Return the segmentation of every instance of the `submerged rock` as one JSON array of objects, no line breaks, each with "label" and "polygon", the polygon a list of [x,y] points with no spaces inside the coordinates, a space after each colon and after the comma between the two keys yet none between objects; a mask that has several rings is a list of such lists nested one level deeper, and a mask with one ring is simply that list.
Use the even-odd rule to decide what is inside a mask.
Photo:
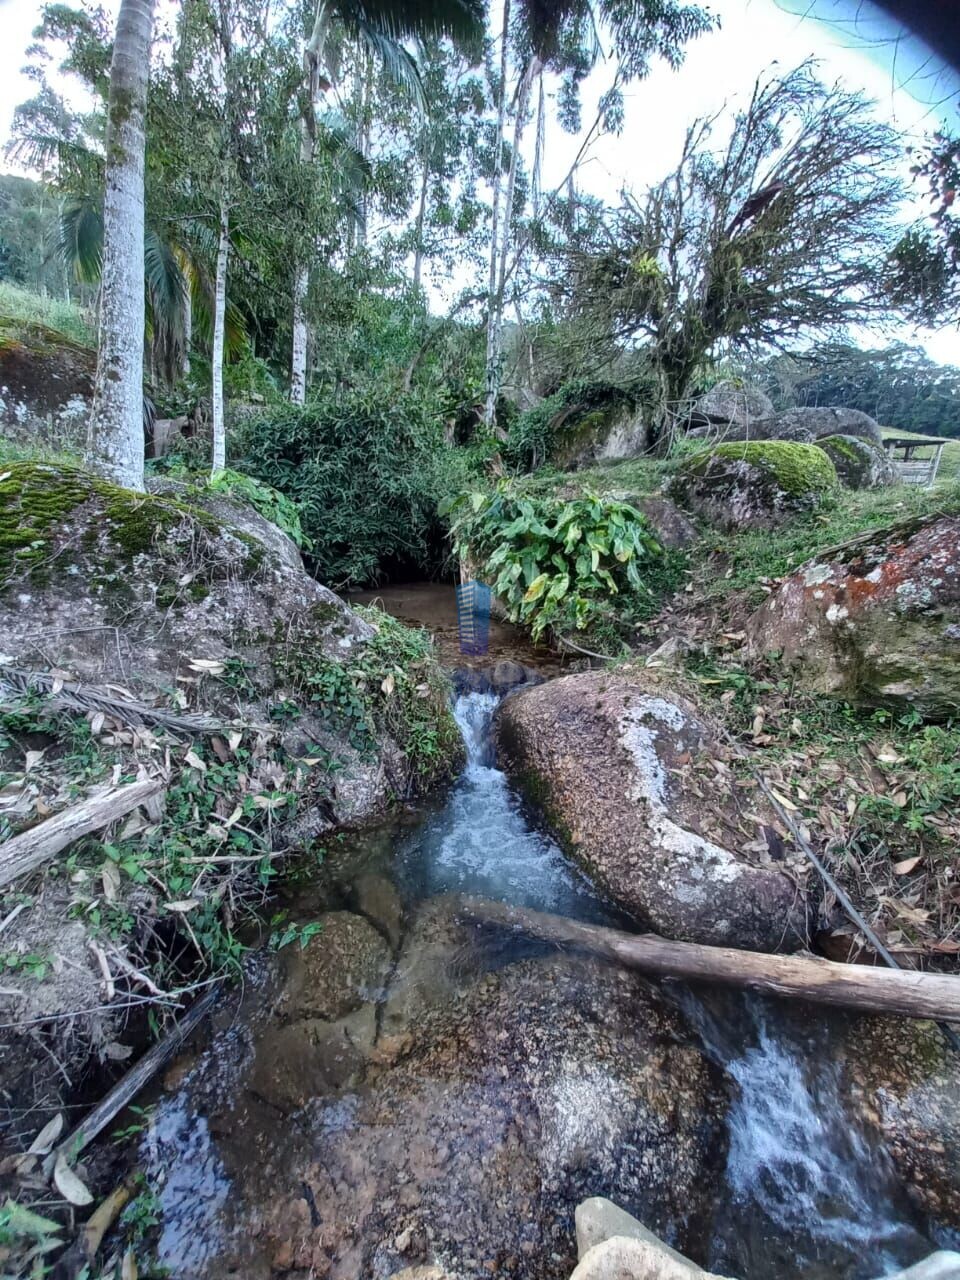
[{"label": "submerged rock", "polygon": [[613,1195],[668,1237],[696,1243],[709,1212],[714,1172],[723,1158],[723,1116],[727,1097],[722,1079],[699,1050],[686,1043],[680,1020],[639,976],[584,958],[556,957],[520,962],[483,977],[456,1000],[411,1026],[412,1044],[406,1055],[368,1080],[343,1123],[331,1103],[303,1113],[298,1124],[311,1126],[295,1179],[314,1208],[306,1223],[284,1196],[254,1210],[257,1233],[271,1247],[275,1268],[311,1267],[331,1280],[390,1273],[414,1263],[442,1264],[460,1276],[564,1278],[574,1266],[572,1207],[586,1195]]},{"label": "submerged rock", "polygon": [[895,463],[881,447],[871,442],[852,435],[836,435],[817,440],[817,447],[827,453],[833,463],[842,486],[852,490],[872,489],[896,483],[899,478],[899,472]]},{"label": "submerged rock", "polygon": [[543,808],[551,824],[575,856],[619,904],[669,938],[771,951],[796,946],[804,937],[802,897],[794,883],[761,852],[748,860],[743,850],[761,833],[764,814],[752,792],[749,815],[743,805],[716,736],[689,700],[671,690],[654,672],[633,670],[568,676],[512,697],[501,706],[498,718],[499,742],[508,770]]},{"label": "submerged rock", "polygon": [[814,510],[839,487],[833,464],[823,450],[812,445],[777,441],[751,441],[740,444],[723,443],[708,452],[693,454],[679,466],[669,486],[670,494],[695,515],[728,531],[749,528],[772,528],[797,515]]},{"label": "submerged rock", "polygon": [[307,1018],[336,1019],[377,996],[389,970],[390,954],[387,943],[378,931],[363,917],[345,911],[324,913],[319,917],[320,931],[301,949],[295,945],[288,950],[288,980],[280,1010],[287,1021],[294,1022]]},{"label": "submerged rock", "polygon": [[907,522],[869,533],[824,558],[810,562],[786,578],[755,613],[748,626],[748,646],[756,656],[777,653],[807,687],[852,701],[910,706],[931,719],[954,715],[960,707],[960,518],[946,515]]}]

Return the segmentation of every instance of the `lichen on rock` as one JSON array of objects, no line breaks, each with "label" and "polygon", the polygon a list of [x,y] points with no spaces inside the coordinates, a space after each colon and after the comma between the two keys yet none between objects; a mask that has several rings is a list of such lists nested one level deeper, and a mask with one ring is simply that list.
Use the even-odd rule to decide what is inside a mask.
[{"label": "lichen on rock", "polygon": [[814,510],[838,488],[837,474],[832,462],[823,451],[811,445],[782,441],[750,441],[722,444],[709,451],[692,455],[680,464],[669,486],[670,495],[696,515],[726,530],[775,527],[793,516]]},{"label": "lichen on rock", "polygon": [[756,657],[776,653],[807,687],[855,702],[910,707],[929,719],[954,715],[960,707],[960,517],[947,515],[904,522],[868,534],[792,572],[755,612],[748,625],[748,647]]}]

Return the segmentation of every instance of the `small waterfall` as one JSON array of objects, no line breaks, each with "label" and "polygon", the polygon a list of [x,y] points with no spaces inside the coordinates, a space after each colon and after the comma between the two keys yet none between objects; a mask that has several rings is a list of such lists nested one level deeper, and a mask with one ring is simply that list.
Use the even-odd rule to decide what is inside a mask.
[{"label": "small waterfall", "polygon": [[491,730],[493,716],[500,699],[494,693],[469,693],[458,696],[454,705],[453,714],[465,744],[468,770],[475,766],[491,766],[494,762],[494,751]]},{"label": "small waterfall", "polygon": [[828,1024],[801,1035],[787,1012],[745,997],[726,1026],[699,1007],[696,1019],[707,1043],[738,1087],[728,1120],[730,1142],[717,1229],[710,1261],[711,1269],[753,1280],[775,1273],[854,1278],[877,1276],[924,1256],[932,1246],[911,1224],[914,1215],[885,1153],[871,1143],[845,1107],[843,1073]]},{"label": "small waterfall", "polygon": [[433,814],[401,846],[398,870],[411,896],[422,897],[448,892],[474,893],[519,905],[531,906],[597,922],[608,918],[591,884],[570,864],[552,837],[532,827],[521,803],[502,771],[496,767],[492,723],[500,697],[490,693],[469,692],[458,696],[453,710],[467,749],[467,765],[443,808]]}]

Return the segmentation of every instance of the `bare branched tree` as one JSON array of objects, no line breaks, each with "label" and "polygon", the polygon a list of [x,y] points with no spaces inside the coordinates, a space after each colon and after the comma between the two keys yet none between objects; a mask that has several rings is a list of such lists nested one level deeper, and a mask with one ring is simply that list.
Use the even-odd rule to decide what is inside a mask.
[{"label": "bare branched tree", "polygon": [[575,232],[568,240],[554,286],[569,317],[588,327],[597,338],[624,348],[642,346],[648,355],[659,385],[659,411],[651,429],[652,440],[661,442],[680,418],[697,372],[719,348],[787,346],[804,337],[836,334],[851,324],[875,318],[889,305],[879,286],[887,252],[896,238],[892,218],[903,194],[892,168],[900,152],[895,132],[872,116],[870,103],[857,93],[819,82],[814,64],[806,63],[785,76],[758,80],[747,108],[737,115],[720,150],[712,146],[725,114],[698,121],[689,129],[677,170],[639,199],[625,195],[622,207],[599,220],[593,215],[586,241]]}]

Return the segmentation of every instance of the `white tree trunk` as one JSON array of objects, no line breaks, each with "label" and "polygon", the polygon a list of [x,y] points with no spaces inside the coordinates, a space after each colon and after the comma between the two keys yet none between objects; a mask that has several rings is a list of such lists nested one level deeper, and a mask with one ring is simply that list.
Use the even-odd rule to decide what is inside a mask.
[{"label": "white tree trunk", "polygon": [[309,285],[309,269],[304,266],[297,266],[294,284],[292,352],[290,395],[291,402],[300,405],[305,404],[308,333],[306,315],[306,301]]},{"label": "white tree trunk", "polygon": [[[319,88],[319,68],[324,55],[326,35],[329,26],[330,14],[325,0],[321,0],[318,6],[312,32],[304,52],[304,67],[307,89],[307,102],[301,122],[301,138],[300,159],[302,164],[311,164],[314,158],[316,121],[315,116],[315,104]],[[292,341],[290,395],[291,403],[305,404],[307,377],[307,337],[306,304],[309,288],[309,265],[305,261],[295,265],[293,289]]]},{"label": "white tree trunk", "polygon": [[191,355],[193,324],[193,313],[192,290],[193,286],[192,275],[185,273],[184,307],[183,316],[183,355],[181,363],[181,372],[183,376],[188,376],[191,371]]},{"label": "white tree trunk", "polygon": [[212,472],[214,476],[226,466],[226,441],[224,417],[223,376],[227,273],[229,250],[229,220],[226,200],[221,203],[220,218],[220,227],[216,268],[212,360]]},{"label": "white tree trunk", "polygon": [[510,11],[512,0],[504,0],[500,56],[500,76],[497,125],[492,183],[492,211],[490,256],[488,281],[486,353],[486,391],[484,423],[488,429],[493,427],[499,386],[499,329],[497,317],[497,293],[503,145],[505,133]]},{"label": "white tree trunk", "polygon": [[111,67],[106,149],[102,280],[97,371],[87,439],[86,464],[113,482],[141,491],[144,487],[143,354],[145,318],[144,262],[144,123],[155,0],[121,0]]}]

